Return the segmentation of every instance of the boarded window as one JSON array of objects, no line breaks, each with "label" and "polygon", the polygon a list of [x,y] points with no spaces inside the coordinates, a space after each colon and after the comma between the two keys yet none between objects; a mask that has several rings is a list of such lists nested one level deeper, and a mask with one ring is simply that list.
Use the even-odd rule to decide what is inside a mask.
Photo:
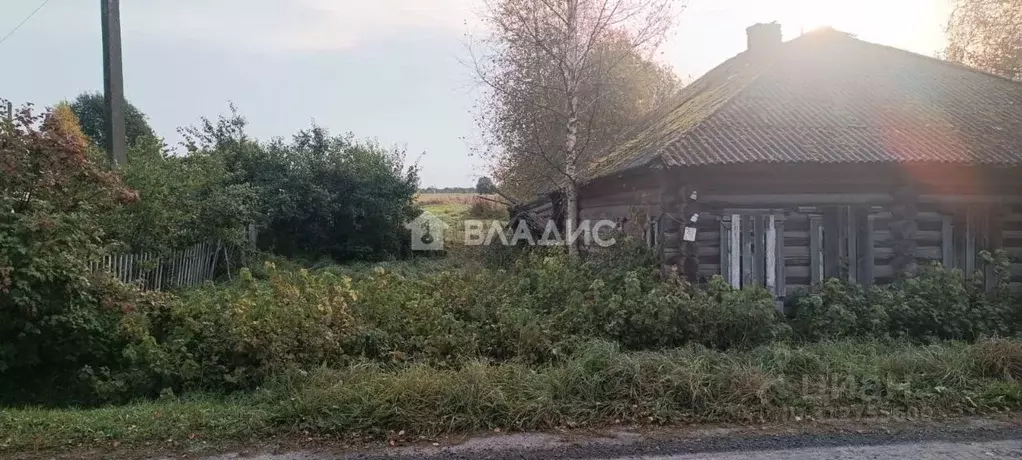
[{"label": "boarded window", "polygon": [[784,288],[783,257],[784,248],[783,233],[783,218],[779,215],[768,213],[733,213],[725,215],[721,220],[720,243],[721,251],[720,259],[722,276],[735,288],[762,286],[779,296],[783,296]]}]

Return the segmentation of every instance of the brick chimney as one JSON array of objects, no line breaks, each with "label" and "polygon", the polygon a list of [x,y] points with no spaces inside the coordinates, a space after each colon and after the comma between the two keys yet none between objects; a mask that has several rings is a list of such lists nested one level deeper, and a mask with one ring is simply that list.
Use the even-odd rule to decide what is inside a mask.
[{"label": "brick chimney", "polygon": [[770,23],[758,23],[747,28],[748,50],[756,52],[773,49],[782,44],[782,34],[781,25],[774,21]]}]

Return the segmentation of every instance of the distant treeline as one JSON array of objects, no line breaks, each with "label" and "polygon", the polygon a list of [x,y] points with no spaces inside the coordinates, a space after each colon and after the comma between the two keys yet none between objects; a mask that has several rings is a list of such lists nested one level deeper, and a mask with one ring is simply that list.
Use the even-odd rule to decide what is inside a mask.
[{"label": "distant treeline", "polygon": [[476,187],[446,187],[442,188],[434,187],[429,187],[427,188],[420,188],[418,193],[428,194],[451,193],[477,193]]}]

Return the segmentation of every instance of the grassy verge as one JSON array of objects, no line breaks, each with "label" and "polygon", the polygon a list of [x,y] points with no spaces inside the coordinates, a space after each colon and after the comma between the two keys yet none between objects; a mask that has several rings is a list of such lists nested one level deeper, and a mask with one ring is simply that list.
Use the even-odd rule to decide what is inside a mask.
[{"label": "grassy verge", "polygon": [[258,392],[235,398],[181,398],[94,409],[5,409],[0,414],[0,451],[86,446],[131,445],[189,439],[227,440],[302,432],[364,437],[399,431],[424,436],[485,429],[522,430],[628,423],[665,424],[696,421],[757,422],[798,417],[847,417],[897,414],[930,415],[988,413],[1017,409],[1022,401],[1022,341],[993,340],[970,344],[951,343],[924,347],[870,342],[837,342],[798,347],[779,344],[741,352],[721,353],[693,347],[658,353],[622,353],[611,343],[597,342],[558,363],[540,367],[509,363],[497,365],[480,362],[447,371],[419,365],[390,370],[376,365],[361,365],[282,378]]},{"label": "grassy verge", "polygon": [[136,403],[128,405],[85,409],[68,408],[60,409],[32,408],[0,409],[0,452],[71,447],[115,447],[121,445],[142,445],[154,443],[167,443],[172,444],[194,440],[216,439],[231,440],[271,432],[272,408],[250,396],[236,398],[196,397]]}]

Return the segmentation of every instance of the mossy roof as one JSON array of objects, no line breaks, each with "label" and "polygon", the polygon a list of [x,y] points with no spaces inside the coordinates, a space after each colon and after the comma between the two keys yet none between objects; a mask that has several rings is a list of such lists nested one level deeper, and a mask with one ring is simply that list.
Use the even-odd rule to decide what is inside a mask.
[{"label": "mossy roof", "polygon": [[1022,84],[930,57],[859,40],[853,36],[833,30],[811,32],[768,51],[744,52],[726,61],[680,91],[673,100],[641,122],[625,142],[608,148],[587,170],[589,179],[607,176],[660,161],[668,167],[739,163],[864,163],[925,162],[1022,165]]}]

